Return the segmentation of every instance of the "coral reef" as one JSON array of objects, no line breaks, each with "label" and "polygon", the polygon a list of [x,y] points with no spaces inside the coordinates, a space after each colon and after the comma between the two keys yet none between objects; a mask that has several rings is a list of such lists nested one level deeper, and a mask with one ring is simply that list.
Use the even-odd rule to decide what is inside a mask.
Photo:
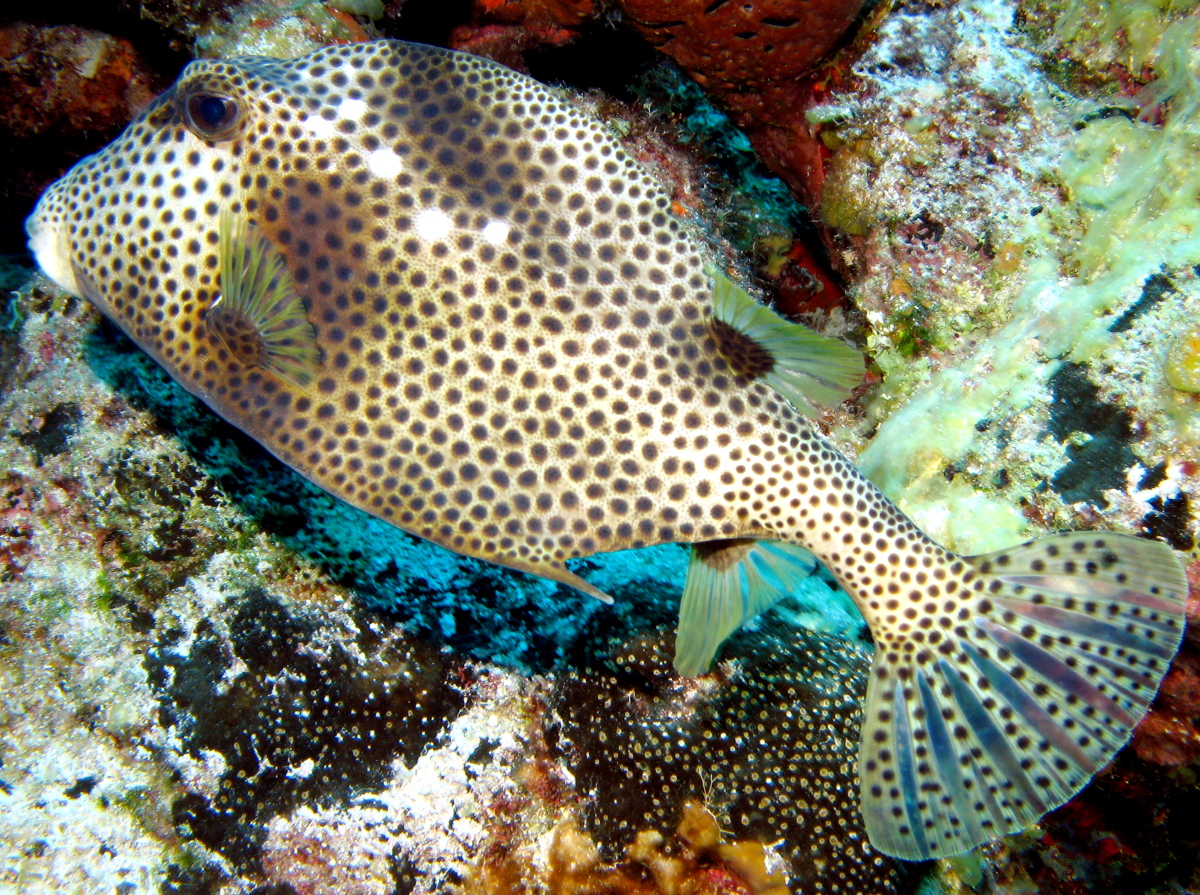
[{"label": "coral reef", "polygon": [[159,31],[173,50],[198,56],[221,57],[240,55],[300,56],[327,44],[364,40],[377,35],[371,23],[398,11],[399,3],[389,10],[382,0],[301,0],[294,2],[274,0],[115,0],[117,8],[128,17],[150,24]]},{"label": "coral reef", "polygon": [[621,0],[619,6],[636,29],[652,44],[674,59],[732,114],[738,126],[743,127],[761,158],[808,202],[820,196],[822,149],[803,113],[810,104],[817,78],[809,76],[818,63],[837,46],[864,5],[862,0],[825,0],[798,5],[786,2],[737,3],[696,0],[665,6],[652,0]]},{"label": "coral reef", "polygon": [[[630,111],[615,116],[625,128],[625,140],[631,151],[657,171],[665,182],[675,184],[676,206],[715,232],[729,247],[713,246],[731,266],[741,265],[747,257],[758,264],[752,275],[783,313],[804,318],[810,325],[839,331],[840,318],[830,320],[830,312],[844,312],[844,292],[819,249],[821,237],[804,208],[781,180],[771,174],[754,153],[748,138],[697,84],[672,67],[657,66],[637,83],[634,93],[654,114],[648,121]],[[596,113],[606,119],[614,117],[610,103],[597,106]],[[674,145],[663,135],[663,122],[669,122]]]},{"label": "coral reef", "polygon": [[189,51],[193,38],[216,17],[245,0],[116,0],[116,7],[121,13],[143,20],[160,31],[163,37],[175,51]]},{"label": "coral reef", "polygon": [[1141,79],[1145,70],[1157,56],[1164,25],[1173,18],[1189,15],[1198,5],[1192,0],[1164,3],[1153,0],[1132,0],[1128,2],[1112,2],[1108,0],[1047,0],[1032,0],[1021,4],[1021,14],[1024,26],[1055,51],[1051,58],[1062,74],[1079,83],[1117,81],[1126,84]]},{"label": "coral reef", "polygon": [[[1125,167],[1142,199],[1110,208],[1093,203],[1077,187],[1104,175],[1080,173],[1095,156],[1088,131],[1110,120],[1088,118],[1086,101],[1072,101],[1044,75],[1028,42],[1013,28],[1015,9],[971,4],[916,14],[896,13],[880,27],[877,42],[853,68],[861,86],[829,107],[853,114],[821,115],[824,141],[833,146],[821,211],[835,231],[835,261],[854,282],[849,296],[868,317],[868,343],[884,380],[867,401],[864,419],[848,421],[838,436],[864,445],[863,468],[942,542],[971,553],[1029,537],[1038,528],[1104,527],[1161,531],[1164,500],[1194,500],[1194,482],[1182,451],[1195,417],[1165,384],[1158,334],[1178,328],[1195,293],[1188,207],[1162,203],[1148,168]],[[1088,233],[1101,240],[1119,233],[1120,252],[1092,251]],[[1170,120],[1154,129],[1155,140],[1175,141]],[[1173,102],[1172,111],[1190,116],[1188,103]],[[1162,467],[1164,477],[1151,482],[1147,471]]]},{"label": "coral reef", "polygon": [[[865,845],[855,804],[856,704],[868,648],[846,598],[821,580],[733,641],[718,672],[692,683],[674,678],[665,657],[687,554],[675,547],[597,558],[584,565],[589,580],[619,599],[610,609],[566,589],[448,555],[331,500],[207,412],[86,306],[5,257],[0,281],[0,888],[23,892],[510,893],[906,892],[916,881]],[[713,229],[715,256],[750,266],[781,307],[863,340],[875,363],[871,385],[831,417],[833,435],[910,514],[947,544],[970,552],[1002,547],[1045,529],[1097,527],[1139,532],[1196,551],[1200,416],[1194,385],[1200,284],[1195,4],[1042,1],[896,3],[818,74],[789,12],[737,4],[683,5],[674,25],[632,0],[621,9],[705,84],[710,95],[672,69],[641,70],[619,100],[593,93],[585,98],[674,189],[679,211]],[[1193,630],[1133,742],[1086,791],[1030,831],[929,869],[922,892],[1177,892],[1200,885],[1194,845],[1200,746],[1200,650]],[[104,143],[162,83],[127,40],[77,28],[10,24],[0,30],[5,140],[14,150],[5,192],[27,196],[76,157]],[[415,34],[396,4],[149,1],[135,5],[175,46],[210,55],[301,52],[326,42]],[[601,3],[483,1],[442,13],[454,43],[524,67],[560,65],[542,51],[615,36]],[[756,159],[754,149],[816,209],[816,227]],[[821,34],[825,54],[855,13],[851,2]],[[810,247],[824,240],[834,272]]]},{"label": "coral reef", "polygon": [[59,140],[90,132],[98,145],[111,139],[137,111],[159,92],[162,86],[141,60],[131,43],[105,34],[71,26],[45,27],[19,23],[0,28],[0,85],[8,101],[0,115],[0,124],[8,134],[18,138],[49,135]]},{"label": "coral reef", "polygon": [[531,50],[546,47],[560,47],[573,43],[579,38],[581,26],[595,18],[600,6],[593,0],[474,0],[472,22],[454,27],[448,44],[454,48],[490,58],[521,71],[529,70],[524,55]]},{"label": "coral reef", "polygon": [[[71,26],[47,26],[25,23],[0,25],[0,93],[6,100],[0,112],[0,138],[6,145],[4,170],[0,174],[0,211],[7,217],[21,217],[40,191],[80,157],[99,148],[112,139],[144,104],[153,98],[168,83],[152,70],[130,42],[98,31]],[[15,241],[6,236],[4,249],[16,249]]]},{"label": "coral reef", "polygon": [[1200,393],[1200,327],[1185,328],[1173,341],[1165,362],[1164,374],[1168,384],[1181,391],[1192,393]]},{"label": "coral reef", "polygon": [[[724,895],[729,892],[747,895],[789,895],[785,873],[768,848],[758,841],[728,841],[713,814],[698,802],[689,800],[682,806],[680,823],[669,837],[650,829],[640,831],[617,864],[606,864],[593,839],[581,830],[572,816],[557,825],[545,859],[547,866],[543,891],[553,895]],[[520,853],[507,848],[485,857],[467,879],[472,892],[487,895],[528,891],[529,868],[523,865]]]},{"label": "coral reef", "polygon": [[[651,0],[619,0],[611,5],[581,0],[475,0],[472,21],[453,30],[449,45],[494,59],[519,70],[528,71],[531,52],[576,44],[606,11],[605,6],[654,47],[679,64],[744,131],[762,160],[804,199],[812,202],[820,195],[824,150],[804,114],[815,93],[823,93],[836,72],[815,73],[819,63],[856,34],[851,26],[864,8],[864,0],[822,0],[799,5],[775,0],[754,3],[706,2],[695,0],[667,5]],[[597,56],[596,63],[602,67],[608,62]],[[636,52],[625,46],[622,56]],[[870,33],[870,19],[862,34]]]},{"label": "coral reef", "polygon": [[159,715],[181,757],[205,768],[203,794],[181,799],[172,807],[176,824],[241,870],[253,866],[254,836],[246,833],[307,803],[345,800],[356,792],[377,789],[391,777],[394,761],[411,767],[462,705],[458,672],[430,648],[407,642],[398,630],[350,616],[351,629],[332,626],[328,612],[311,619],[296,617],[265,591],[253,590],[228,597],[234,608],[222,616],[226,631],[204,618],[194,626],[158,624],[159,639],[151,645],[146,660],[147,678],[160,703]]},{"label": "coral reef", "polygon": [[308,2],[281,4],[272,0],[246,0],[216,13],[192,33],[196,56],[217,58],[247,55],[271,56],[284,58],[306,54],[326,45],[366,40],[379,34],[370,26],[369,19],[382,14],[382,5]]},{"label": "coral reef", "polygon": [[621,10],[650,43],[676,60],[702,87],[751,120],[786,116],[791,103],[781,101],[779,91],[788,89],[785,83],[805,75],[837,44],[862,7],[862,0],[831,0],[799,6],[779,0],[750,4],[685,0],[666,9],[662,4],[640,0],[621,0]]}]

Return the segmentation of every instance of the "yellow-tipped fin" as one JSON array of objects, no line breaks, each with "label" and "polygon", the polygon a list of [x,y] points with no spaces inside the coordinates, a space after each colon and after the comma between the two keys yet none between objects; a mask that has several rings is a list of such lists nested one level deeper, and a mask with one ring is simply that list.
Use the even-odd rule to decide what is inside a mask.
[{"label": "yellow-tipped fin", "polygon": [[970,598],[947,624],[880,632],[867,697],[859,763],[864,817],[871,844],[884,853],[911,861],[961,854],[983,842],[1029,826],[1073,796],[1118,752],[1147,710],[1182,638],[1188,584],[1181,564],[1167,544],[1108,533],[1066,533],[989,555],[963,558],[950,565],[942,584],[957,580]]},{"label": "yellow-tipped fin", "polygon": [[205,315],[205,323],[235,359],[244,365],[260,367],[301,388],[311,380],[319,362],[315,330],[306,317],[305,307],[282,255],[260,230],[243,217],[224,210],[219,218],[220,295]]},{"label": "yellow-tipped fin", "polygon": [[816,569],[817,561],[807,550],[791,544],[745,539],[730,539],[693,545],[681,603],[674,666],[678,674],[691,677],[706,673],[722,643],[739,627],[796,590]]},{"label": "yellow-tipped fin", "polygon": [[713,335],[717,339],[718,349],[735,372],[750,379],[760,378],[807,416],[817,416],[821,407],[830,408],[845,400],[862,380],[865,367],[861,353],[839,340],[820,335],[803,325],[787,321],[760,303],[718,271],[709,269],[713,280]]}]

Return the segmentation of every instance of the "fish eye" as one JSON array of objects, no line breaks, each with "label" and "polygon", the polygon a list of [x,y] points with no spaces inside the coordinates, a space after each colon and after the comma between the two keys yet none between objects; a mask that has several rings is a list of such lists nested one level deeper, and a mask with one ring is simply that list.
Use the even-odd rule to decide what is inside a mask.
[{"label": "fish eye", "polygon": [[184,104],[185,116],[188,125],[200,138],[208,140],[222,140],[231,137],[240,121],[241,115],[238,103],[231,97],[210,92],[199,92],[189,96]]}]

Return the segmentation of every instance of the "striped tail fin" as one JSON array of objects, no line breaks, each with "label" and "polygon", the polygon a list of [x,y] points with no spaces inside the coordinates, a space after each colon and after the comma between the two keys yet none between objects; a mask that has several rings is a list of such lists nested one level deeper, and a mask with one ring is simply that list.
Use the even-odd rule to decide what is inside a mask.
[{"label": "striped tail fin", "polygon": [[941,615],[931,624],[879,637],[868,691],[860,759],[863,810],[870,840],[881,852],[912,861],[956,855],[988,840],[1027,827],[1075,795],[1119,751],[1147,710],[1183,636],[1187,584],[1182,565],[1167,544],[1107,533],[1067,533],[992,554],[957,559],[947,570],[945,593],[957,592],[959,611]]}]

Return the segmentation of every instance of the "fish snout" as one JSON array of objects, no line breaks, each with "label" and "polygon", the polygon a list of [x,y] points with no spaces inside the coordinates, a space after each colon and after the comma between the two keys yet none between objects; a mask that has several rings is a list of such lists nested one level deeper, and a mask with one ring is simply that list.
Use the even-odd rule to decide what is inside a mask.
[{"label": "fish snout", "polygon": [[28,246],[44,273],[63,289],[76,296],[81,294],[74,271],[69,234],[64,215],[57,209],[54,195],[55,187],[51,186],[39,200],[32,214],[26,219],[25,227],[28,238]]}]

